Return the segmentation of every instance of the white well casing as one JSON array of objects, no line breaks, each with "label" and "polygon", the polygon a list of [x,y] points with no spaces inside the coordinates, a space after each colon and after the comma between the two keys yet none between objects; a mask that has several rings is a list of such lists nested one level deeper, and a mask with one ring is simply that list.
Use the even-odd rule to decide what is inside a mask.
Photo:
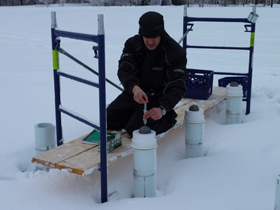
[{"label": "white well casing", "polygon": [[[35,155],[41,154],[42,153],[55,147],[56,146],[55,135],[55,127],[53,124],[49,123],[39,123],[34,126],[35,136]],[[39,165],[37,165],[37,168],[43,169],[47,168],[46,167]]]},{"label": "white well casing", "polygon": [[197,110],[199,111],[191,111],[187,108],[185,111],[185,116],[184,120],[185,124],[185,158],[189,158],[202,157],[203,155],[203,149],[204,131],[205,127],[204,110],[202,109]]},{"label": "white well casing", "polygon": [[140,134],[138,129],[133,132],[132,144],[133,152],[133,166],[134,188],[134,197],[154,197],[156,188],[156,150],[157,146],[156,133],[152,130],[150,134]]},{"label": "white well casing", "polygon": [[277,180],[276,186],[275,201],[275,205],[274,210],[280,210],[280,175],[278,175]]},{"label": "white well casing", "polygon": [[242,100],[243,94],[242,85],[234,86],[230,86],[230,84],[228,84],[226,88],[226,124],[237,124],[241,123],[242,104]]}]

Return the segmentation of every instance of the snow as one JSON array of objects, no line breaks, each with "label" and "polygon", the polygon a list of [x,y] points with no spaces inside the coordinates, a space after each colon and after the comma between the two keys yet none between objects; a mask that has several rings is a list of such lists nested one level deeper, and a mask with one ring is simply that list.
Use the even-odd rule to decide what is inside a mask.
[{"label": "snow", "polygon": [[[280,93],[279,89],[280,69],[280,6],[275,3],[273,8],[257,6],[259,17],[256,27],[251,113],[243,117],[243,123],[236,125],[225,125],[225,102],[205,113],[206,121],[204,147],[204,157],[184,160],[184,130],[183,126],[161,139],[157,151],[157,196],[153,198],[131,198],[133,178],[132,154],[122,158],[109,165],[109,202],[100,205],[100,173],[96,169],[92,174],[83,176],[71,174],[65,170],[35,171],[35,165],[30,162],[35,153],[34,125],[41,122],[49,122],[55,124],[51,42],[50,38],[51,11],[57,11],[58,29],[90,34],[97,34],[97,14],[104,14],[106,43],[106,77],[119,85],[116,73],[118,62],[125,40],[138,32],[138,18],[146,11],[154,10],[164,14],[166,30],[176,41],[182,37],[183,13],[183,6],[107,7],[98,7],[74,5],[69,4],[63,7],[55,5],[39,6],[0,7],[0,62],[1,66],[0,99],[1,146],[0,151],[0,197],[1,209],[27,209],[32,210],[59,209],[63,210],[76,209],[124,209],[197,210],[207,209],[212,210],[222,209],[233,210],[262,210],[273,209],[277,176],[280,172],[279,162],[280,158]],[[250,33],[244,33],[244,24],[221,25],[205,23],[194,25],[194,31],[189,33],[189,40],[192,44],[248,46],[250,39]],[[188,54],[188,67],[224,71],[246,72],[248,67],[248,54],[237,51],[212,51],[190,50]],[[97,90],[67,79],[61,79],[62,106],[94,121],[98,121]],[[207,6],[203,8],[193,6],[188,9],[189,16],[206,17],[237,17],[246,18],[252,10],[250,6],[224,7]],[[97,69],[97,60],[93,58],[92,43],[66,39],[61,41],[61,47],[95,69]],[[90,127],[63,115],[63,128],[65,143],[92,131]],[[60,54],[60,66],[62,71],[97,82],[97,77]],[[118,90],[107,83],[107,104],[119,94]],[[215,76],[214,86],[220,77]]]}]

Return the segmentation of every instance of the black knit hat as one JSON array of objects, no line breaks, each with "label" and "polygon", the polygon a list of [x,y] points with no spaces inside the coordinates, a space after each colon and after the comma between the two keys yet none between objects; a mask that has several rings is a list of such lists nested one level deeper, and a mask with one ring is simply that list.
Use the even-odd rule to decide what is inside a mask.
[{"label": "black knit hat", "polygon": [[165,32],[164,27],[164,23],[163,16],[160,14],[156,12],[151,11],[142,15],[139,20],[139,34],[142,36],[149,38],[154,38],[158,36],[162,36],[164,33]]}]

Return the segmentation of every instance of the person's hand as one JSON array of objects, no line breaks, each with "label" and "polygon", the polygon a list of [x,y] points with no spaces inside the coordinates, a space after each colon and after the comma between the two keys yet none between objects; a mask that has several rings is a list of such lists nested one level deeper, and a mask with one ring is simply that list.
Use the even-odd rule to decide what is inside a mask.
[{"label": "person's hand", "polygon": [[148,103],[148,98],[146,94],[139,86],[135,85],[132,90],[132,91],[134,95],[134,99],[137,103],[141,104]]},{"label": "person's hand", "polygon": [[158,108],[153,108],[146,112],[143,116],[143,120],[145,120],[149,118],[150,118],[156,121],[157,120],[161,119],[163,115],[162,112],[161,108],[157,107]]}]

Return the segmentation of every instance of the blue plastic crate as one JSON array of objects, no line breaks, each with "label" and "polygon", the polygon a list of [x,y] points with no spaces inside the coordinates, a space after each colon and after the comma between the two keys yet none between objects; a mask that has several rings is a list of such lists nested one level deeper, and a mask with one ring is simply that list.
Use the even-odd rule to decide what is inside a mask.
[{"label": "blue plastic crate", "polygon": [[242,85],[243,93],[243,97],[245,98],[247,97],[248,81],[248,77],[246,76],[242,77],[225,77],[218,80],[218,83],[219,87],[226,87],[229,83],[233,82],[237,82],[238,84]]},{"label": "blue plastic crate", "polygon": [[205,100],[209,98],[212,93],[213,85],[213,71],[206,70],[188,69],[188,78],[186,82],[186,92],[184,96],[184,98],[188,98],[199,99]]}]

